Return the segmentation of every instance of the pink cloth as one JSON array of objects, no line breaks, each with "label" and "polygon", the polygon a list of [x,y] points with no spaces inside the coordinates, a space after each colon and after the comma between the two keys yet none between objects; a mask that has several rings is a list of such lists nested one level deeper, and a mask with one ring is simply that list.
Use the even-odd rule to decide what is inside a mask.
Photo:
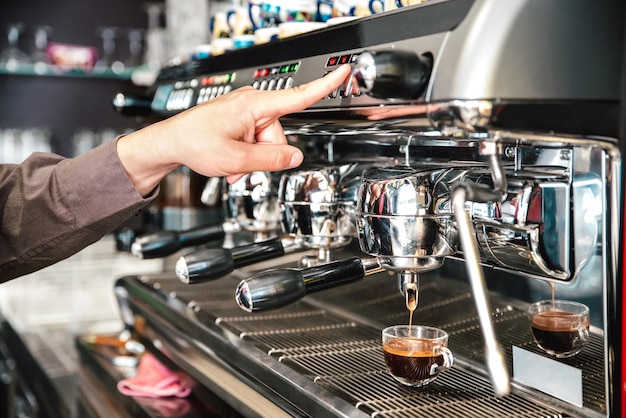
[{"label": "pink cloth", "polygon": [[170,397],[187,397],[191,392],[191,387],[160,362],[151,353],[144,353],[141,358],[138,366],[136,376],[124,379],[118,382],[117,387],[120,392],[128,396],[139,396],[155,398]]}]

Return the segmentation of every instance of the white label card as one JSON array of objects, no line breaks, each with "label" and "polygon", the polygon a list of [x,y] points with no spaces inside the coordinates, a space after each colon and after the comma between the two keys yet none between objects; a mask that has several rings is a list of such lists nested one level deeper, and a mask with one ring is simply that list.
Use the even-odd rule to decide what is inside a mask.
[{"label": "white label card", "polygon": [[513,346],[513,377],[515,381],[538,390],[579,407],[583,407],[583,394],[582,371],[574,367],[564,364],[552,359],[536,354],[515,346]]}]

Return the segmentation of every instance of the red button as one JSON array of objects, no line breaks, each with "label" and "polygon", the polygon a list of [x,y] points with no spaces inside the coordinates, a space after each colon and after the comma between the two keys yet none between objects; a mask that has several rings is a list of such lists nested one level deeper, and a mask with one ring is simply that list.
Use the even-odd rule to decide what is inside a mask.
[{"label": "red button", "polygon": [[333,66],[337,65],[338,59],[340,58],[336,57],[332,57],[328,59],[327,66]]},{"label": "red button", "polygon": [[339,58],[339,63],[341,64],[345,64],[350,62],[350,55],[344,55]]}]

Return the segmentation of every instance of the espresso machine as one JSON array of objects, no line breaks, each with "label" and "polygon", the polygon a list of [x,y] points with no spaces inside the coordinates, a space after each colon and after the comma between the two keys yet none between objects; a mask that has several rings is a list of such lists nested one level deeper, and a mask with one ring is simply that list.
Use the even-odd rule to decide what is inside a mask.
[{"label": "espresso machine", "polygon": [[[508,0],[433,0],[218,56],[163,69],[151,91],[150,115],[162,119],[245,85],[269,91],[302,85],[349,62],[354,70],[344,85],[308,109],[280,119],[290,142],[305,151],[303,170],[280,173],[278,200],[284,225],[276,240],[290,240],[300,251],[280,251],[233,266],[205,280],[183,283],[172,266],[161,274],[120,277],[114,288],[125,325],[149,350],[194,379],[198,387],[210,389],[244,416],[361,417],[624,417],[624,377],[618,361],[623,355],[623,319],[620,269],[622,200],[621,193],[620,95],[623,17],[621,6],[607,2]],[[400,386],[386,371],[380,340],[383,327],[408,322],[410,304],[416,305],[413,322],[446,330],[455,365],[422,389]],[[553,291],[557,298],[584,302],[590,309],[589,343],[574,357],[559,360],[541,351],[534,341],[526,311],[530,303],[550,297]],[[245,249],[224,245],[233,261],[248,256]],[[341,175],[317,176],[338,168]]]}]

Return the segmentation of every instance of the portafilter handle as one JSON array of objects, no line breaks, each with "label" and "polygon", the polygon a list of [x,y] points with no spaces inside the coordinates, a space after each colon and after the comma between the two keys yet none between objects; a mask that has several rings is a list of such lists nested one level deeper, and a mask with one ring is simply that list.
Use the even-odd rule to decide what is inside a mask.
[{"label": "portafilter handle", "polygon": [[272,269],[261,272],[241,281],[236,290],[235,298],[239,306],[244,310],[248,312],[266,311],[283,307],[299,300],[308,294],[333,287],[361,280],[366,276],[383,270],[376,257],[362,259],[358,257],[343,259],[312,267],[299,269],[293,268]]},{"label": "portafilter handle", "polygon": [[131,253],[137,257],[143,259],[151,259],[164,257],[170,255],[183,248],[207,243],[223,239],[227,233],[235,232],[239,229],[238,225],[227,222],[216,224],[206,224],[182,231],[165,230],[140,236],[135,240],[131,246]]},{"label": "portafilter handle", "polygon": [[212,248],[199,250],[183,256],[178,259],[175,268],[177,277],[186,284],[195,284],[215,280],[224,276],[236,269],[262,261],[276,258],[288,253],[301,249],[290,236],[285,238],[275,238],[230,248]]}]

